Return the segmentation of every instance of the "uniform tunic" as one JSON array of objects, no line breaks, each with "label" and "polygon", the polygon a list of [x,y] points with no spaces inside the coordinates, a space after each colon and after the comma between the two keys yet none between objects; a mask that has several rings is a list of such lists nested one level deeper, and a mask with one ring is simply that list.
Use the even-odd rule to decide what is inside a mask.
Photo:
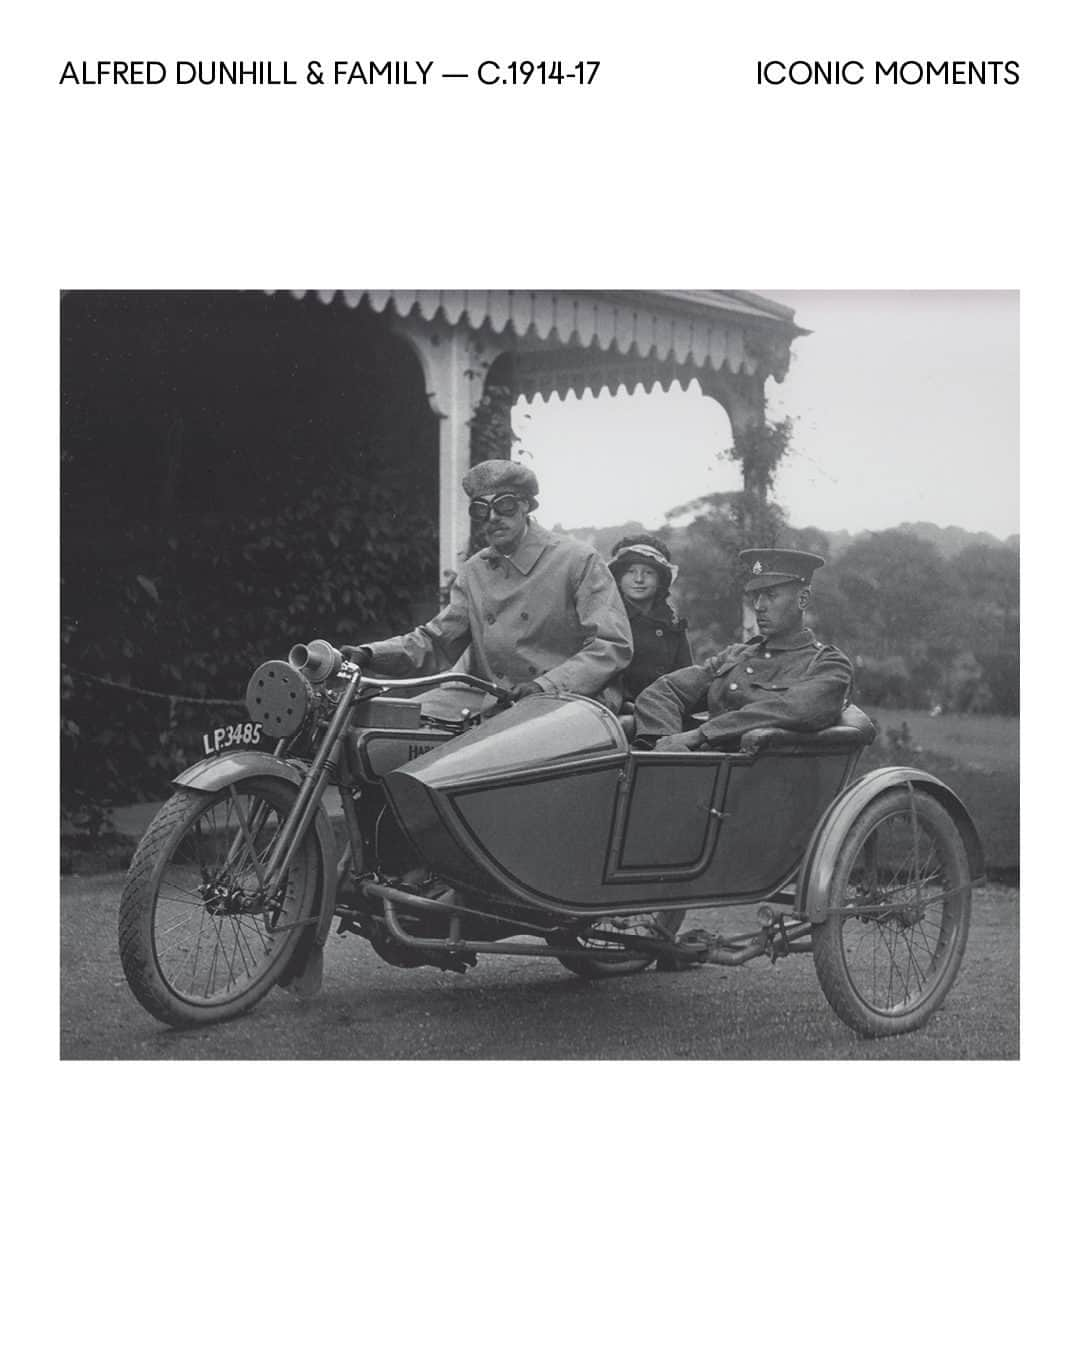
[{"label": "uniform tunic", "polygon": [[[465,561],[451,586],[449,603],[436,617],[405,635],[370,644],[372,673],[396,677],[430,674],[451,668],[468,649],[470,671],[506,688],[533,681],[543,690],[598,696],[627,666],[633,653],[630,626],[614,580],[597,551],[577,539],[548,532],[531,520],[516,552],[510,558],[487,546]],[[617,707],[621,690],[616,688],[604,697]]]},{"label": "uniform tunic", "polygon": [[852,678],[851,662],[838,648],[817,641],[809,628],[783,638],[754,637],[746,643],[731,645],[708,666],[694,666],[659,679],[639,696],[635,706],[637,736],[653,738],[681,734],[685,717],[704,709],[710,716],[699,728],[706,746],[761,727],[810,732],[836,724],[849,698]]},{"label": "uniform tunic", "polygon": [[645,609],[626,599],[625,605],[630,621],[634,647],[633,658],[624,676],[627,697],[635,700],[641,691],[661,676],[690,666],[693,660],[686,630],[686,620],[676,618],[669,604],[665,601],[654,602],[651,608]]}]

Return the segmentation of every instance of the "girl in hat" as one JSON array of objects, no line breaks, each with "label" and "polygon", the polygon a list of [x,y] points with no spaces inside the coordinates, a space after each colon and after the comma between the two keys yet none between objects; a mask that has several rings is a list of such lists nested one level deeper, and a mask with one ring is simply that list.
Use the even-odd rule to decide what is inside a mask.
[{"label": "girl in hat", "polygon": [[693,665],[693,660],[686,630],[686,621],[676,617],[667,597],[679,569],[672,563],[670,550],[663,541],[648,533],[621,538],[614,548],[608,566],[617,583],[630,622],[634,644],[634,654],[630,666],[623,672],[627,699],[634,700],[641,691],[663,675]]}]

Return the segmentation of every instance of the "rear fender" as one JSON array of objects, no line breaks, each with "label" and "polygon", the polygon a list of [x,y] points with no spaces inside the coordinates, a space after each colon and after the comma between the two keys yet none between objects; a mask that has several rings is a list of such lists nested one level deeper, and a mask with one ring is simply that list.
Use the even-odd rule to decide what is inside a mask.
[{"label": "rear fender", "polygon": [[975,826],[967,810],[954,792],[940,780],[924,771],[905,766],[888,766],[869,773],[859,779],[835,800],[818,825],[807,849],[797,882],[795,905],[795,914],[820,924],[827,917],[828,895],[840,851],[857,818],[874,799],[899,786],[911,785],[913,789],[934,797],[949,814],[960,833],[967,855],[973,885],[983,881],[985,866],[983,849]]},{"label": "rear fender", "polygon": [[[215,793],[242,780],[254,777],[273,777],[289,782],[299,790],[303,780],[303,770],[296,763],[275,757],[263,751],[238,751],[231,754],[204,759],[186,769],[172,780],[178,786],[208,793]],[[336,897],[337,876],[336,861],[337,850],[332,827],[324,805],[320,803],[313,818],[320,855],[320,874],[318,904],[319,923],[313,927],[313,941],[303,940],[297,948],[297,956],[302,952],[309,955],[312,945],[321,947],[324,943],[332,921]],[[298,964],[295,956],[289,964],[290,971]]]}]

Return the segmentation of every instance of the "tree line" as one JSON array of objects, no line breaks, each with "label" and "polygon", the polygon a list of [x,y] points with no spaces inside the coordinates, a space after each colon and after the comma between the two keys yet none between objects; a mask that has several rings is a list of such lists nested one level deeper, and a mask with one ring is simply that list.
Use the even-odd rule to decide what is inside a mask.
[{"label": "tree line", "polygon": [[788,547],[808,550],[826,558],[827,565],[815,576],[809,620],[818,636],[844,649],[856,666],[856,698],[873,706],[1014,714],[1019,712],[1019,550],[1010,543],[995,543],[982,534],[947,557],[935,543],[904,527],[860,534],[846,547],[834,550],[829,534],[817,528],[793,528],[774,502],[765,507],[737,492],[710,495],[669,513],[669,523],[662,531],[680,568],[675,601],[688,622],[696,654],[704,656],[739,638],[742,621],[742,579],[736,556],[744,546]]}]

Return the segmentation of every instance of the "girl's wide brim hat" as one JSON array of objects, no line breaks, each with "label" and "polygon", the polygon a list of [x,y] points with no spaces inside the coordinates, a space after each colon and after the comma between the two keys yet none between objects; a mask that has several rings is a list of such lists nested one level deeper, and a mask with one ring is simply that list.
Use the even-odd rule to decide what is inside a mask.
[{"label": "girl's wide brim hat", "polygon": [[669,589],[678,576],[678,566],[672,563],[658,550],[649,545],[635,544],[618,550],[607,565],[617,581],[631,565],[637,564],[648,566],[657,571],[665,589]]}]

